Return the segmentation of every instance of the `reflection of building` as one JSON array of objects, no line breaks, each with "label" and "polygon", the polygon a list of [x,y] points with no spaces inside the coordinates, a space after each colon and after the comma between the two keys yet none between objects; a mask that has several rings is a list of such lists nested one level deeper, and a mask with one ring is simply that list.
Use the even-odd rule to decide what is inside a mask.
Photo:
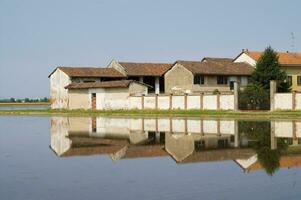
[{"label": "reflection of building", "polygon": [[[281,139],[285,140],[286,144],[288,144],[288,148],[286,152],[281,157],[279,161],[279,167],[281,168],[300,167],[301,165],[301,122],[292,120],[290,121],[271,121],[271,149],[277,149],[277,139]],[[263,168],[262,164],[259,162],[256,154],[255,154],[246,159],[239,159],[235,160],[239,166],[243,168],[244,171],[248,172],[252,172]]]},{"label": "reflection of building", "polygon": [[[170,156],[178,163],[202,162],[228,160],[233,160],[246,171],[253,171],[261,168],[255,152],[250,146],[249,140],[246,135],[241,135],[237,120],[206,119],[161,118],[121,118],[99,117],[86,118],[82,117],[52,117],[51,124],[51,147],[57,155],[61,157],[104,154],[109,155],[114,160],[133,158],[166,156]],[[295,145],[289,147],[289,151],[280,159],[280,167],[299,166],[301,159],[298,143],[299,144],[301,140],[298,140],[301,129],[301,122],[289,121],[276,121],[271,123],[272,127],[271,140],[271,148],[277,148],[277,139],[284,138],[289,145]]]}]

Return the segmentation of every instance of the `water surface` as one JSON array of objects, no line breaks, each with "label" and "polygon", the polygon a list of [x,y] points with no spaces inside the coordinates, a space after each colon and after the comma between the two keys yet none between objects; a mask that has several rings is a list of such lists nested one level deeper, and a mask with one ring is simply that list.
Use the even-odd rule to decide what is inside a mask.
[{"label": "water surface", "polygon": [[301,121],[253,121],[191,118],[120,118],[98,117],[93,118],[73,117],[30,117],[0,116],[0,199],[7,199],[253,199],[301,199],[301,193],[301,147]]}]

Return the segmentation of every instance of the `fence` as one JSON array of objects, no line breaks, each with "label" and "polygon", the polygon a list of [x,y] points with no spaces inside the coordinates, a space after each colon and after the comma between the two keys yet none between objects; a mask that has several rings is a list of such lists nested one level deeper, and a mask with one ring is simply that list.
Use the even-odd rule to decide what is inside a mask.
[{"label": "fence", "polygon": [[301,110],[301,93],[299,92],[294,91],[290,93],[276,93],[276,83],[275,81],[271,81],[270,84],[270,95],[271,107],[271,111],[276,110]]},{"label": "fence", "polygon": [[222,94],[204,94],[196,94],[174,95],[155,95],[129,96],[129,105],[130,109],[181,109],[186,110],[190,109],[211,110],[237,110],[237,101],[234,93]]}]

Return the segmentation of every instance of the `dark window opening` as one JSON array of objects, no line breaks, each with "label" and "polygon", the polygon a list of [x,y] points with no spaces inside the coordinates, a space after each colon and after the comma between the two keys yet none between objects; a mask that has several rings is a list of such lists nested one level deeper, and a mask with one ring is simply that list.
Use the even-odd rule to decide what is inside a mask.
[{"label": "dark window opening", "polygon": [[198,140],[200,141],[195,141],[194,143],[195,151],[201,151],[205,149],[205,141],[203,140]]},{"label": "dark window opening", "polygon": [[82,82],[87,83],[94,83],[96,81],[94,80],[85,80]]},{"label": "dark window opening", "polygon": [[146,84],[151,86],[152,87],[148,89],[149,94],[150,93],[154,93],[155,91],[155,77],[147,76],[145,78],[144,76],[143,82]]},{"label": "dark window opening", "polygon": [[132,80],[139,81],[141,79],[137,76],[132,76],[128,78],[130,79],[128,80]]},{"label": "dark window opening", "polygon": [[148,144],[155,144],[156,142],[156,132],[148,132]]},{"label": "dark window opening", "polygon": [[221,139],[219,140],[218,141],[218,148],[224,148],[228,147],[228,140],[226,139]]},{"label": "dark window opening", "polygon": [[290,86],[292,85],[292,76],[287,76],[287,81]]},{"label": "dark window opening", "polygon": [[226,76],[217,76],[217,84],[221,84],[226,85],[228,82],[228,77]]},{"label": "dark window opening", "polygon": [[230,81],[230,90],[234,90],[234,82],[236,81]]},{"label": "dark window opening", "polygon": [[165,144],[165,132],[160,132],[160,144]]},{"label": "dark window opening", "polygon": [[160,90],[160,93],[165,93],[165,88],[164,77],[160,77],[159,80],[160,88],[159,86]]},{"label": "dark window opening", "polygon": [[194,84],[198,84],[203,85],[204,83],[204,76],[202,75],[195,75],[194,78]]},{"label": "dark window opening", "polygon": [[301,76],[297,76],[297,85],[301,85]]}]

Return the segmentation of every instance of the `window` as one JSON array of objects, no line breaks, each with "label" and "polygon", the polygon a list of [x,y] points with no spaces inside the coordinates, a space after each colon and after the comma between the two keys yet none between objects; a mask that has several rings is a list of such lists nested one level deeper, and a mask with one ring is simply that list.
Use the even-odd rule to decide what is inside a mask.
[{"label": "window", "polygon": [[195,151],[198,151],[196,152],[201,151],[205,149],[205,141],[203,140],[198,140],[200,141],[195,141],[194,143]]},{"label": "window", "polygon": [[203,85],[204,83],[204,76],[200,75],[195,75],[194,78],[194,84],[198,84]]},{"label": "window", "polygon": [[300,87],[301,83],[301,76],[297,76],[297,85],[299,85]]},{"label": "window", "polygon": [[91,83],[96,81],[93,80],[85,80],[82,82],[87,83]]},{"label": "window", "polygon": [[292,76],[287,76],[287,82],[290,84],[288,85],[292,85]]},{"label": "window", "polygon": [[217,76],[217,84],[227,84],[228,82],[228,77],[226,76]]}]

